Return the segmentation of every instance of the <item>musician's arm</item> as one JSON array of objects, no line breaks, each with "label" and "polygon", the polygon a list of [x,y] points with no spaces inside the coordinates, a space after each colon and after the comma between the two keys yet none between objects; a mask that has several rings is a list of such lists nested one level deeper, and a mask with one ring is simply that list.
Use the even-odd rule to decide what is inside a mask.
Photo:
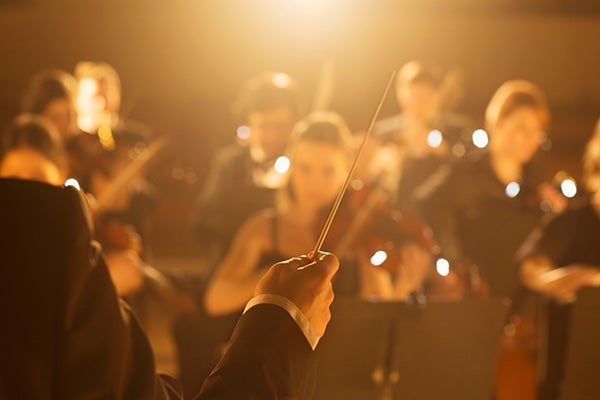
[{"label": "musician's arm", "polygon": [[265,247],[265,238],[269,237],[269,225],[263,212],[252,217],[240,228],[228,253],[223,261],[218,267],[209,284],[204,299],[204,305],[207,312],[212,315],[219,315],[234,312],[242,309],[247,301],[251,298],[256,285],[265,272],[265,268],[256,268]]},{"label": "musician's arm", "polygon": [[535,254],[525,258],[521,265],[520,274],[522,282],[531,289],[547,295],[563,302],[569,302],[574,300],[577,290],[584,286],[600,286],[600,269],[593,266],[574,264],[558,267],[547,255],[541,254]]}]

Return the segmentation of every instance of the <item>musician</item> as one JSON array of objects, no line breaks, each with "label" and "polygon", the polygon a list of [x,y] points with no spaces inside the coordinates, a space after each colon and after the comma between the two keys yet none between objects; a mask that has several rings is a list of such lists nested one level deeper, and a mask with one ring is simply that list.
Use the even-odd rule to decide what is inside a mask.
[{"label": "musician", "polygon": [[253,213],[274,205],[274,193],[280,183],[273,169],[273,162],[283,154],[293,127],[302,113],[297,86],[294,80],[287,75],[279,72],[268,72],[251,79],[243,86],[234,105],[234,114],[242,126],[240,133],[249,133],[249,137],[243,141],[228,146],[220,150],[213,160],[206,182],[199,199],[195,215],[195,229],[207,250],[212,253],[210,261],[214,263],[219,261],[228,249],[235,234],[245,220]]},{"label": "musician", "polygon": [[31,114],[22,114],[0,135],[0,177],[10,177],[44,182],[54,185],[62,185],[66,178],[66,164],[64,152],[58,140],[58,133],[47,119]]},{"label": "musician", "polygon": [[[0,347],[0,398],[51,398],[70,399],[93,398],[156,399],[181,398],[172,381],[156,374],[152,353],[147,340],[131,310],[118,299],[109,277],[100,248],[95,245],[83,197],[75,189],[13,179],[0,179],[0,214],[2,237],[0,252],[3,258],[0,303],[3,332]],[[225,355],[205,385],[197,399],[245,398],[278,399],[284,398],[307,399],[311,397],[315,384],[313,352],[330,319],[329,306],[334,298],[330,281],[337,269],[337,258],[322,252],[313,263],[304,256],[278,263],[271,268],[255,289],[255,295],[241,318]]]},{"label": "musician", "polygon": [[566,344],[568,340],[569,318],[573,302],[576,298],[578,289],[584,286],[600,286],[600,248],[597,243],[600,233],[600,121],[596,131],[588,143],[583,161],[585,186],[591,194],[589,202],[567,210],[533,232],[521,251],[522,260],[520,272],[522,281],[530,288],[550,298],[548,306],[547,359],[546,373],[541,390],[541,399],[559,399],[566,358]]},{"label": "musician", "polygon": [[[38,181],[57,186],[63,186],[67,177],[64,151],[53,126],[42,117],[29,114],[23,114],[16,118],[14,122],[0,137],[0,177],[4,177]],[[119,294],[124,295],[130,294],[140,289],[143,283],[143,276],[141,270],[142,263],[137,254],[129,249],[109,249],[106,255],[109,272]]]},{"label": "musician", "polygon": [[33,76],[25,93],[22,105],[22,112],[38,115],[42,116],[53,125],[60,137],[60,141],[64,143],[75,133],[75,129],[76,115],[74,106],[75,100],[76,82],[74,77],[66,71],[56,69],[54,70],[44,70],[39,72]]},{"label": "musician", "polygon": [[[295,128],[287,154],[290,161],[288,181],[278,194],[276,209],[265,209],[251,216],[239,230],[229,251],[210,280],[202,303],[209,318],[197,323],[197,327],[186,334],[180,330],[175,333],[180,351],[180,367],[182,382],[186,393],[192,392],[199,383],[200,371],[208,373],[214,364],[206,363],[212,358],[218,357],[220,348],[232,331],[234,322],[246,302],[251,298],[253,289],[274,260],[286,258],[300,251],[313,248],[329,207],[343,184],[349,168],[353,151],[349,145],[350,133],[344,121],[335,113],[314,113],[301,120]],[[341,271],[336,277],[334,284],[337,295],[384,300],[405,300],[410,293],[418,289],[429,272],[431,256],[417,244],[408,241],[404,247],[405,263],[397,265],[398,272],[395,276],[370,264],[362,251],[355,251],[344,258]],[[190,347],[191,340],[201,341],[205,346]]]},{"label": "musician", "polygon": [[376,152],[370,167],[374,174],[385,172],[390,190],[395,198],[396,203],[399,209],[416,211],[416,197],[427,191],[429,187],[444,178],[449,171],[452,163],[468,157],[480,151],[472,142],[473,123],[466,117],[451,111],[458,99],[460,88],[455,72],[445,71],[438,66],[417,61],[408,61],[399,71],[396,81],[396,96],[401,112],[391,117],[383,119],[375,125],[374,136],[380,147]]},{"label": "musician", "polygon": [[[501,86],[493,96],[486,110],[485,119],[490,142],[486,153],[477,159],[456,165],[452,172],[422,200],[423,213],[429,220],[440,243],[443,255],[450,261],[451,267],[463,266],[468,271],[471,282],[493,296],[505,296],[513,298],[520,292],[518,274],[514,256],[519,246],[544,213],[539,205],[550,201],[555,213],[561,211],[566,205],[565,200],[545,185],[534,158],[546,134],[550,114],[543,94],[538,87],[528,81],[508,81]],[[553,195],[547,196],[550,191]]]},{"label": "musician", "polygon": [[[74,70],[77,81],[77,96],[76,101],[78,134],[66,143],[67,152],[73,161],[71,175],[78,179],[84,189],[95,196],[145,149],[152,136],[152,132],[148,126],[119,115],[121,104],[121,84],[119,76],[113,67],[105,63],[79,62]],[[145,212],[141,209],[148,206],[153,195],[151,186],[141,177],[122,192],[122,196],[113,208],[122,211],[128,208],[128,217],[140,230]],[[129,206],[132,198],[134,203],[139,200],[142,205]]]}]

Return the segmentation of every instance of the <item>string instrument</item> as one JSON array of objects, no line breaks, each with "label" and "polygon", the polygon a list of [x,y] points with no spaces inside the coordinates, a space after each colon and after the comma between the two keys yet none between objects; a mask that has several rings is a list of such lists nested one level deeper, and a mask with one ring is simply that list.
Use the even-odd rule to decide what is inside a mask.
[{"label": "string instrument", "polygon": [[330,249],[339,257],[344,257],[350,252],[359,249],[373,259],[372,264],[393,272],[395,265],[402,261],[398,251],[404,243],[412,242],[417,243],[430,254],[436,254],[439,249],[428,226],[420,219],[415,216],[392,209],[388,200],[388,192],[381,183],[370,186],[354,181],[353,188],[349,189],[338,216],[332,225],[330,233],[324,244],[325,248]]},{"label": "string instrument", "polygon": [[194,315],[197,311],[197,307],[192,297],[175,287],[167,277],[157,269],[145,263],[140,259],[143,249],[143,244],[140,236],[132,225],[123,222],[113,216],[110,211],[117,200],[139,177],[145,166],[151,161],[164,149],[168,142],[164,137],[152,143],[117,174],[115,178],[100,192],[93,204],[94,221],[97,239],[102,242],[107,251],[133,251],[136,255],[136,263],[145,280],[159,297],[179,312]]}]

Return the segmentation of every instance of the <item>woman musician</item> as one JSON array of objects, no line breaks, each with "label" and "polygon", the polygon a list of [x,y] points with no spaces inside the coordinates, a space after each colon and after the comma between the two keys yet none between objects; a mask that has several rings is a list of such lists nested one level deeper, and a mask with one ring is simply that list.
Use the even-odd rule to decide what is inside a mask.
[{"label": "woman musician", "polygon": [[[350,166],[353,151],[349,143],[350,133],[344,121],[335,113],[314,113],[299,122],[294,129],[288,152],[289,165],[287,184],[279,191],[276,209],[258,212],[249,218],[238,232],[228,253],[217,268],[208,285],[203,300],[206,314],[221,324],[220,338],[204,326],[205,343],[213,345],[225,342],[231,333],[235,319],[253,293],[254,287],[273,260],[306,251],[314,246],[325,215],[343,184]],[[334,282],[336,295],[389,300],[405,300],[410,293],[419,289],[428,275],[431,264],[431,253],[414,241],[404,243],[403,261],[396,274],[372,266],[360,249],[346,256]],[[198,365],[194,366],[187,349],[181,367],[183,386],[187,393],[194,390],[192,379],[198,384],[203,380]],[[199,354],[195,357],[198,363],[209,358],[206,354]],[[324,248],[329,251],[335,251],[335,244],[326,244]],[[219,356],[213,350],[207,349],[213,357]],[[208,372],[213,365],[208,365],[201,369]]]},{"label": "woman musician", "polygon": [[[489,143],[486,152],[476,159],[457,164],[447,178],[432,189],[422,202],[423,214],[431,225],[440,243],[442,255],[450,261],[451,268],[463,270],[468,284],[475,294],[511,298],[513,312],[520,316],[517,322],[523,326],[524,338],[519,339],[523,344],[523,357],[524,372],[519,374],[517,383],[501,383],[504,370],[511,382],[515,367],[504,368],[501,361],[498,372],[497,398],[533,398],[535,390],[535,345],[534,318],[537,306],[536,299],[520,285],[515,254],[529,233],[543,216],[562,211],[566,206],[566,199],[544,181],[535,156],[544,140],[549,121],[549,112],[544,95],[538,87],[528,81],[507,81],[496,91],[486,109],[485,120]],[[515,389],[524,397],[512,397],[511,389]],[[515,333],[514,325],[510,323],[506,333]],[[532,323],[521,324],[524,315]]]},{"label": "woman musician", "polygon": [[584,157],[584,182],[591,196],[588,202],[570,209],[559,215],[532,233],[522,250],[521,279],[527,287],[550,298],[547,309],[548,313],[546,360],[547,364],[539,398],[546,400],[559,398],[566,358],[566,345],[568,338],[569,319],[573,302],[579,289],[585,286],[600,286],[600,247],[597,242],[600,235],[600,120],[594,134],[588,143]]}]

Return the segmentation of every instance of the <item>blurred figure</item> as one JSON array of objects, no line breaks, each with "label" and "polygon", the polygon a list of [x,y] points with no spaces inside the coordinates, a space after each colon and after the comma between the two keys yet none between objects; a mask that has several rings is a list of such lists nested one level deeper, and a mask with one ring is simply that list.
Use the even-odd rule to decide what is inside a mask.
[{"label": "blurred figure", "polygon": [[275,189],[281,185],[281,175],[274,170],[274,161],[283,154],[294,125],[302,113],[297,86],[292,78],[282,73],[267,72],[251,79],[243,86],[234,105],[233,110],[241,125],[238,131],[238,143],[223,148],[215,156],[204,187],[200,196],[195,216],[195,229],[209,253],[209,263],[213,264],[219,261],[229,247],[235,233],[246,219],[253,213],[265,208],[273,207]]},{"label": "blurred figure", "polygon": [[[146,149],[151,136],[150,129],[144,125],[125,118],[119,114],[121,103],[121,83],[117,72],[107,63],[79,62],[74,70],[78,86],[76,106],[77,105],[79,133],[67,142],[67,151],[73,162],[72,175],[78,180],[85,191],[98,199],[107,191],[113,191],[114,182]],[[145,178],[144,168],[121,186],[109,204],[103,204],[103,220],[110,219],[131,227],[144,239],[150,229],[148,215],[154,206],[156,193],[153,187]]]},{"label": "blurred figure", "polygon": [[[424,215],[428,218],[440,243],[443,253],[453,266],[464,265],[482,280],[491,295],[514,298],[519,290],[517,268],[513,258],[519,246],[544,213],[540,205],[546,198],[540,197],[547,192],[547,186],[540,190],[544,181],[538,165],[534,161],[534,157],[544,139],[549,120],[549,111],[543,94],[537,86],[525,81],[510,81],[505,83],[496,91],[486,110],[486,126],[490,140],[488,151],[475,160],[456,165],[449,176],[438,185],[423,200]],[[557,196],[561,201],[554,201],[554,211],[559,212],[565,207],[564,198]]]},{"label": "blurred figure", "polygon": [[22,111],[28,113],[42,116],[48,120],[54,127],[59,135],[61,143],[64,143],[75,133],[76,127],[75,98],[76,86],[75,78],[67,72],[62,70],[43,70],[36,74],[31,80],[23,98]]},{"label": "blurred figure", "polygon": [[410,61],[403,65],[398,74],[396,82],[396,93],[401,112],[394,116],[379,121],[375,126],[374,135],[379,143],[379,149],[375,151],[371,165],[371,173],[380,179],[382,174],[399,208],[405,210],[415,211],[415,198],[428,190],[432,184],[439,182],[448,172],[452,163],[473,154],[479,150],[472,142],[472,124],[467,117],[451,112],[460,96],[461,86],[456,71],[444,71],[440,67],[416,61]]},{"label": "blurred figure", "polygon": [[[195,332],[188,340],[184,340],[183,332],[179,330],[182,384],[187,392],[193,392],[199,383],[200,371],[210,371],[213,365],[205,363],[212,357],[215,361],[232,330],[235,322],[244,305],[252,296],[253,288],[265,273],[267,267],[275,260],[288,257],[301,249],[313,249],[327,212],[344,182],[349,169],[353,150],[350,146],[350,133],[344,121],[335,113],[312,113],[296,125],[287,153],[290,163],[286,183],[279,191],[275,209],[266,209],[254,214],[245,222],[237,233],[230,249],[210,280],[202,302],[208,318],[199,323]],[[431,270],[431,256],[416,239],[407,239],[402,243],[403,259],[390,271],[378,268],[369,263],[366,250],[353,247],[346,252],[341,263],[342,268],[333,283],[337,296],[360,297],[376,300],[406,300],[410,294],[420,288]],[[192,337],[198,340],[202,337],[204,346],[191,349],[189,343]],[[331,250],[336,248],[337,243],[328,243],[325,248]]]},{"label": "blurred figure", "polygon": [[[429,220],[442,249],[442,257],[448,260],[451,268],[460,271],[472,293],[478,296],[506,297],[512,300],[512,316],[505,332],[498,370],[496,397],[500,400],[516,398],[516,393],[524,399],[535,398],[536,333],[535,328],[536,299],[520,285],[515,254],[529,233],[541,218],[563,210],[566,205],[566,199],[545,183],[534,158],[545,137],[549,121],[549,112],[544,95],[538,87],[528,81],[507,81],[495,92],[486,110],[485,119],[489,140],[488,151],[477,159],[456,165],[448,177],[423,200],[423,213]],[[511,360],[517,360],[517,365],[511,364]]]},{"label": "blurred figure", "polygon": [[[29,114],[23,114],[0,136],[0,177],[39,181],[56,186],[61,186],[65,183],[66,175],[64,152],[60,144],[56,139],[56,134],[52,125],[48,124],[45,119]],[[119,295],[128,295],[138,290],[143,284],[142,263],[136,252],[131,249],[116,249],[105,242],[105,248],[108,268],[113,282]],[[96,215],[96,223],[100,222]]]},{"label": "blurred figure", "polygon": [[31,114],[22,114],[0,135],[0,177],[9,178],[15,178],[42,182],[57,186],[63,185],[66,178],[65,157],[61,146],[57,139],[56,130],[44,119]]},{"label": "blurred figure", "polygon": [[[154,357],[146,336],[130,308],[117,297],[107,271],[102,253],[93,239],[89,211],[82,193],[72,188],[56,187],[43,183],[1,178],[0,183],[0,253],[3,278],[0,282],[0,323],[3,327],[0,339],[0,399],[151,399],[162,400],[182,398],[177,385],[169,378],[156,373]],[[225,354],[196,399],[311,399],[314,392],[316,381],[314,350],[324,333],[331,316],[329,308],[334,296],[330,281],[339,267],[335,255],[321,253],[312,261],[303,256],[274,264],[255,288],[254,296],[241,317]]]},{"label": "blurred figure", "polygon": [[[84,62],[79,62],[75,69],[75,76],[77,80],[77,94],[76,105],[79,134],[72,138],[67,144],[67,149],[74,162],[73,174],[81,183],[84,188],[96,195],[94,185],[98,186],[102,180],[111,180],[145,149],[151,137],[151,131],[148,126],[125,118],[119,114],[121,103],[121,81],[115,69],[106,63]],[[142,180],[135,182],[141,184]]]},{"label": "blurred figure", "polygon": [[562,398],[561,392],[566,358],[566,346],[568,342],[568,332],[570,325],[571,303],[576,299],[577,291],[584,286],[600,286],[600,247],[597,242],[600,235],[600,121],[587,146],[584,158],[584,183],[591,195],[589,202],[571,209],[556,217],[533,232],[521,251],[522,262],[520,271],[522,280],[529,288],[550,298],[548,303],[547,348],[541,350],[546,351],[546,366],[541,388],[540,399],[551,400]]}]

